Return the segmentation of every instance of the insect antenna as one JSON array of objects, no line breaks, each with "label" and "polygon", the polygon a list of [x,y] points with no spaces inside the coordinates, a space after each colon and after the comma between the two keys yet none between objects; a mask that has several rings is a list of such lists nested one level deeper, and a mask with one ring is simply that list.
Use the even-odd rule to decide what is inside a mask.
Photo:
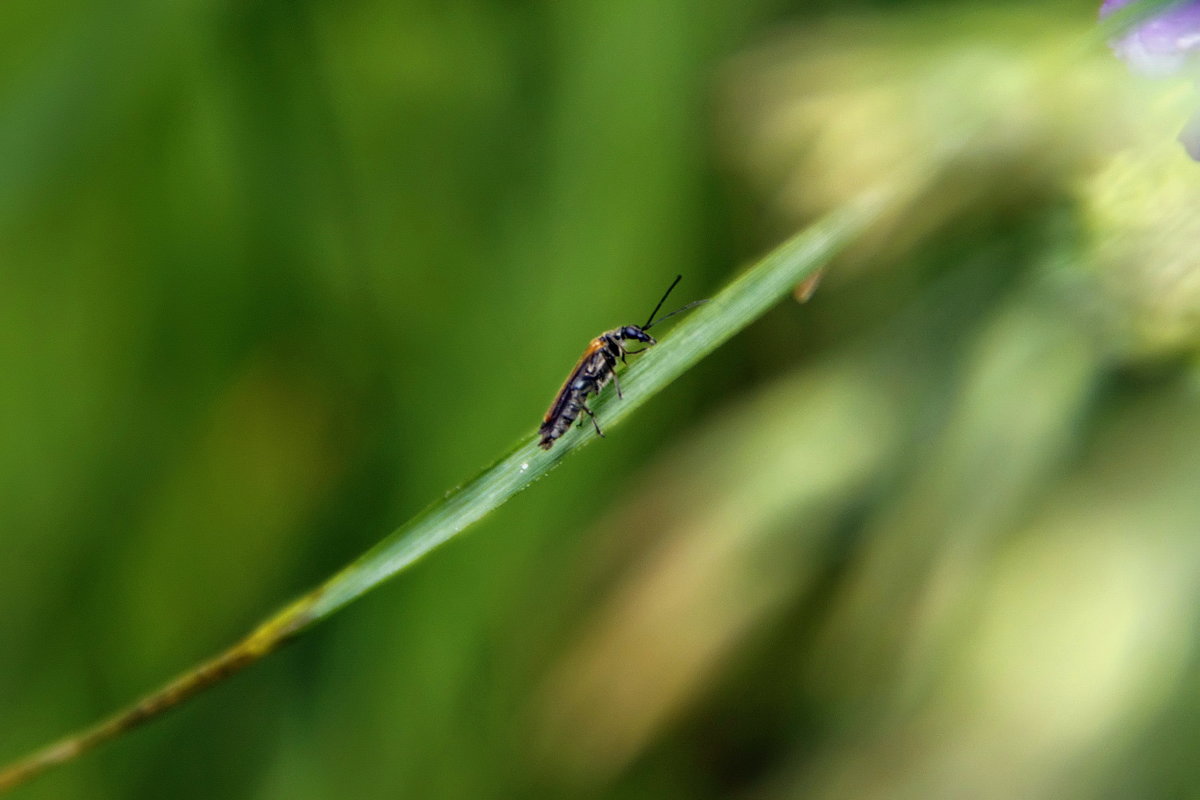
[{"label": "insect antenna", "polygon": [[643,330],[649,328],[653,322],[655,316],[662,306],[669,295],[682,278],[681,274],[675,278],[657,304],[645,324],[641,326]]},{"label": "insect antenna", "polygon": [[660,323],[678,314],[703,304],[709,302],[709,299],[701,299],[688,304],[660,318],[653,323],[643,326],[643,330],[648,329],[651,325]]},{"label": "insect antenna", "polygon": [[688,304],[670,313],[655,321],[654,318],[675,286],[680,282],[682,275],[677,275],[675,279],[666,291],[658,303],[645,324],[641,326],[642,330],[646,330],[654,325],[662,322],[671,317],[709,301],[706,299],[699,300]]}]

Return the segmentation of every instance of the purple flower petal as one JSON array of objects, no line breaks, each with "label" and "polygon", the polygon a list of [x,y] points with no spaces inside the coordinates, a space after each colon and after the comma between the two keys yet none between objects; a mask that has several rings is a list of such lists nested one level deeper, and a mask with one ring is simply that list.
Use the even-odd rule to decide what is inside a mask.
[{"label": "purple flower petal", "polygon": [[[1200,52],[1200,0],[1186,0],[1169,6],[1137,25],[1130,31],[1110,43],[1116,54],[1136,70],[1148,75],[1163,76],[1177,73]],[[1200,111],[1189,120],[1178,138],[1194,161],[1200,161]],[[1103,0],[1100,10],[1101,19],[1136,0]]]},{"label": "purple flower petal", "polygon": [[[1112,46],[1119,57],[1141,72],[1152,75],[1167,75],[1179,71],[1193,54],[1200,50],[1200,1],[1189,0],[1169,7],[1140,24],[1128,33],[1112,42]],[[1102,18],[1125,6],[1134,0],[1105,0],[1099,10]]]}]

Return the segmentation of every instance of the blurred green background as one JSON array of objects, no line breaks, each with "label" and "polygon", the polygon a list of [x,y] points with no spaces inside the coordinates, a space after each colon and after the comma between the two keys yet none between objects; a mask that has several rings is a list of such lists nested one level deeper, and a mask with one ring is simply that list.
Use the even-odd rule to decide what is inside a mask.
[{"label": "blurred green background", "polygon": [[432,557],[256,667],[161,720],[17,792],[24,798],[927,798],[1200,797],[1200,403],[1195,358],[1200,337],[1200,170],[1172,139],[1196,101],[1188,82],[1132,79],[1091,33],[1091,2],[887,4],[745,0],[562,0],[528,3],[6,2],[0,21],[0,761],[101,717],[224,646],[532,432],[564,373],[597,331],[642,320],[673,274],[684,273],[677,302],[707,295],[779,239],[868,189],[896,189],[906,200],[832,270],[809,304],[784,303],[608,436]]}]

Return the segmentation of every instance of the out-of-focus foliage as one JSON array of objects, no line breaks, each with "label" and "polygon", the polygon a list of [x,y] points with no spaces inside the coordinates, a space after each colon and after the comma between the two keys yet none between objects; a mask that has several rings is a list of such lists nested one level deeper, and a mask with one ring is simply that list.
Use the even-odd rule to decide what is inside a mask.
[{"label": "out-of-focus foliage", "polygon": [[1190,86],[1133,78],[1088,34],[1097,10],[1089,3],[806,4],[752,0],[431,4],[130,3],[118,9],[18,1],[4,7],[0,70],[0,760],[95,719],[227,643],[271,609],[328,574],[533,428],[563,374],[596,331],[644,318],[662,285],[683,271],[691,299],[815,215],[880,186],[911,198],[828,277],[808,305],[780,308],[641,410],[631,421],[395,583],[175,715],[29,787],[28,798],[229,797],[1120,797],[1189,796],[1199,784],[1196,634],[1200,612],[1200,408],[1193,367],[1200,333],[1199,171],[1172,139],[1196,101]]},{"label": "out-of-focus foliage", "polygon": [[1111,328],[1135,355],[1149,357],[1194,353],[1200,341],[1200,272],[1193,246],[1200,238],[1200,222],[1189,207],[1196,198],[1195,176],[1177,169],[1178,148],[1171,141],[1115,157],[1092,176],[1085,188],[1082,207],[1089,238],[1089,270],[1103,297]]}]

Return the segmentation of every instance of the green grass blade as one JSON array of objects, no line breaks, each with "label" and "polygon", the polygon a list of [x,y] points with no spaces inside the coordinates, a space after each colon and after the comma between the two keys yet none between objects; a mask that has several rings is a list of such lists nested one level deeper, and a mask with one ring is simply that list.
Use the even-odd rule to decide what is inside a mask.
[{"label": "green grass blade", "polygon": [[[868,202],[832,215],[782,244],[705,304],[682,318],[646,358],[636,361],[620,376],[623,400],[610,391],[591,404],[606,430],[612,429],[681,374],[764,313],[798,283],[821,268],[858,233],[877,212],[880,202]],[[569,432],[548,451],[539,449],[536,438],[529,439],[470,481],[408,522],[330,580],[314,594],[310,611],[313,622],[331,613],[408,566],[489,513],[553,469],[566,456],[597,439],[589,424]]]},{"label": "green grass blade", "polygon": [[[549,451],[539,449],[536,437],[529,438],[480,474],[425,510],[313,591],[291,603],[229,649],[142,698],[138,703],[87,729],[67,737],[0,770],[0,793],[146,722],[267,655],[300,632],[389,579],[476,522],[553,469],[563,458],[596,439],[589,425],[569,432]],[[701,307],[683,317],[646,357],[636,362],[620,377],[624,398],[617,401],[614,392],[607,392],[594,408],[609,430],[693,365],[756,319],[798,283],[823,268],[831,258],[849,244],[884,210],[885,201],[875,197],[833,213],[775,249]]]}]

